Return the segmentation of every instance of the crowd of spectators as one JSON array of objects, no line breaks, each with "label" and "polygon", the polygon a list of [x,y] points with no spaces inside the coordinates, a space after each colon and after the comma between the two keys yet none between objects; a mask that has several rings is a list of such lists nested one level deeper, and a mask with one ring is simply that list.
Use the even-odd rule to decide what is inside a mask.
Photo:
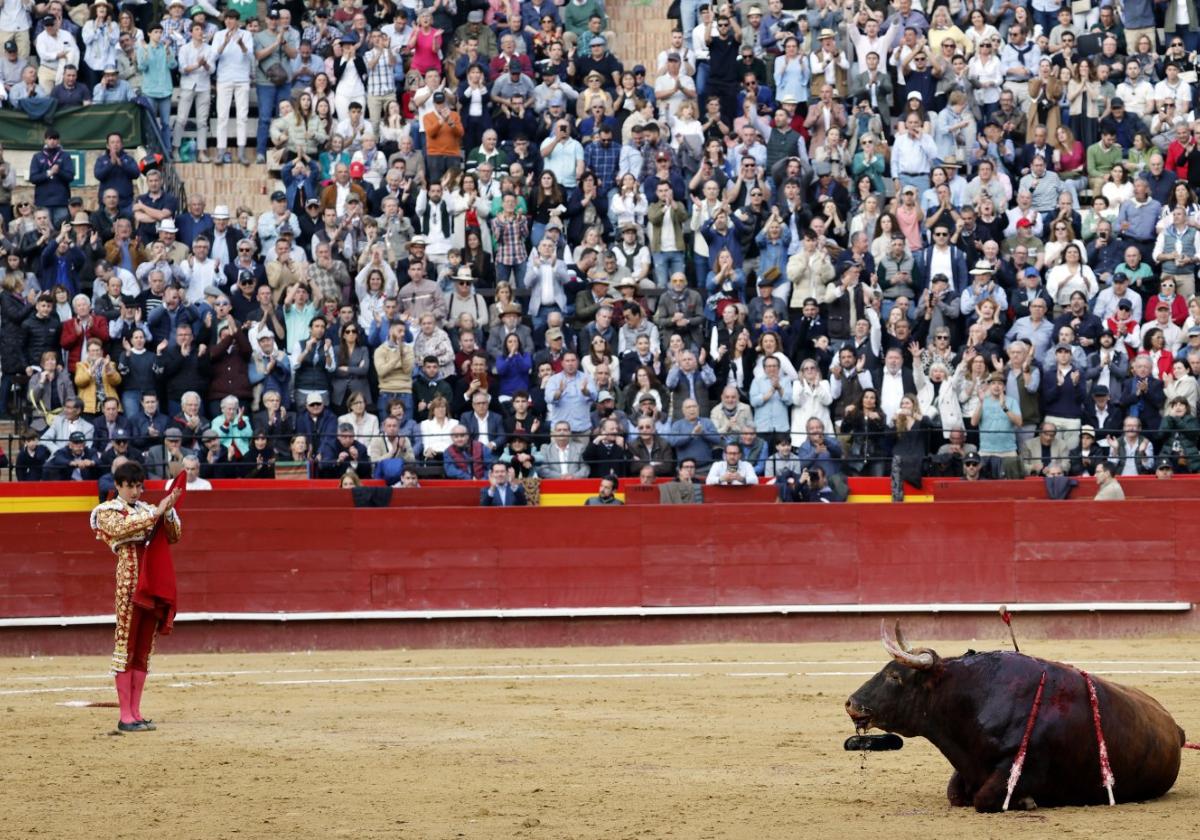
[{"label": "crowd of spectators", "polygon": [[830,501],[852,476],[989,478],[1090,473],[1107,462],[1115,475],[1200,470],[1200,301],[1196,295],[1200,121],[1195,122],[1197,23],[1192,3],[962,2],[923,9],[914,0],[719,4],[681,0],[676,27],[650,67],[621,61],[603,0],[464,0],[284,3],[260,10],[256,2],[79,4],[6,0],[0,6],[1,75],[6,102],[35,116],[39,109],[134,98],[153,109],[173,158],[229,167],[261,163],[280,177],[266,213],[208,204],[195,183],[182,204],[153,166],[138,165],[115,133],[94,167],[101,205],[89,214],[70,188],[75,172],[52,127],[30,167],[33,199],[13,202],[13,167],[1,162],[0,413],[20,410],[30,427],[15,455],[19,478],[100,478],[117,458],[144,460],[155,477],[192,469],[196,479],[300,475],[491,480],[483,503],[510,504],[510,479],[695,477],[712,485],[778,481],[787,500]]}]

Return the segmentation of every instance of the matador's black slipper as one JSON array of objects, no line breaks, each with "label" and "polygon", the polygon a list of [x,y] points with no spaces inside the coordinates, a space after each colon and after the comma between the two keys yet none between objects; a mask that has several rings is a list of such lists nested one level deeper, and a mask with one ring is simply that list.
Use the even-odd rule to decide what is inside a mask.
[{"label": "matador's black slipper", "polygon": [[157,727],[152,719],[141,719],[139,722],[144,725],[147,730],[151,731],[155,731]]},{"label": "matador's black slipper", "polygon": [[140,732],[153,730],[154,726],[149,726],[143,721],[135,721],[130,723],[118,722],[117,729],[122,732]]}]

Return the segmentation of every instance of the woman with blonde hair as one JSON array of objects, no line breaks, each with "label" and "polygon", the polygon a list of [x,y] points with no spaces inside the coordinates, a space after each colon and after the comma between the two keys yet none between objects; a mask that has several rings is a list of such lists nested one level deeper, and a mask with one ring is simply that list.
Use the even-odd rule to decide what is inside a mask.
[{"label": "woman with blonde hair", "polygon": [[458,424],[458,420],[449,416],[449,404],[443,396],[437,395],[429,402],[427,419],[421,422],[419,428],[419,439],[422,458],[427,462],[441,463],[443,451],[451,445],[451,431]]},{"label": "woman with blonde hair", "polygon": [[501,328],[501,309],[516,302],[512,285],[506,281],[502,281],[496,284],[493,303],[488,308],[488,327],[489,331]]},{"label": "woman with blonde hair", "polygon": [[923,416],[918,397],[914,393],[903,394],[893,420],[895,434],[892,450],[893,457],[899,459],[900,473],[904,481],[915,486],[920,486],[925,464],[929,454],[931,435],[934,427],[930,420]]},{"label": "woman with blonde hair", "polygon": [[442,376],[451,376],[455,374],[455,352],[448,334],[437,325],[436,317],[431,313],[426,312],[420,317],[417,332],[413,344],[413,354],[415,359],[422,360],[427,356],[434,356],[438,359],[439,371]]},{"label": "woman with blonde hair", "polygon": [[77,394],[84,404],[83,413],[89,420],[99,413],[100,408],[108,397],[119,397],[118,388],[122,380],[116,365],[106,354],[103,342],[98,338],[92,338],[87,341],[86,358],[80,360],[75,369],[74,380]]},{"label": "woman with blonde hair", "polygon": [[790,414],[792,441],[797,448],[803,444],[807,436],[807,424],[810,419],[820,419],[826,434],[832,434],[834,430],[830,409],[833,400],[829,382],[821,376],[818,364],[815,359],[807,358],[801,361],[800,375],[792,381],[791,408]]},{"label": "woman with blonde hair", "polygon": [[1085,144],[1078,139],[1070,126],[1060,125],[1050,140],[1053,151],[1053,169],[1064,182],[1074,183],[1076,191],[1087,188],[1086,151]]},{"label": "woman with blonde hair", "polygon": [[948,40],[952,41],[956,46],[957,50],[969,56],[973,50],[974,45],[961,29],[952,22],[948,8],[942,5],[934,9],[930,19],[930,26],[927,38],[931,50],[936,53],[940,51],[942,42]]}]

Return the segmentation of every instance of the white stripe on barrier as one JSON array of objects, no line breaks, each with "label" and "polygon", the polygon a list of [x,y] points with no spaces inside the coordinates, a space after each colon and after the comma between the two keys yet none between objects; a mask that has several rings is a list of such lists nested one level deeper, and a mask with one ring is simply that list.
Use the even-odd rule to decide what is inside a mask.
[{"label": "white stripe on barrier", "polygon": [[[905,604],[821,604],[652,607],[543,608],[434,610],[380,610],[309,612],[207,612],[181,613],[176,616],[176,623],[228,621],[286,622],[323,621],[485,619],[665,617],[680,616],[884,614],[988,614],[998,612],[1000,605],[993,603],[909,603]],[[1186,612],[1193,608],[1189,601],[1108,602],[1044,602],[1006,605],[1011,613],[1117,612]],[[0,619],[0,628],[107,625],[115,623],[112,615],[80,616],[9,617]]]}]

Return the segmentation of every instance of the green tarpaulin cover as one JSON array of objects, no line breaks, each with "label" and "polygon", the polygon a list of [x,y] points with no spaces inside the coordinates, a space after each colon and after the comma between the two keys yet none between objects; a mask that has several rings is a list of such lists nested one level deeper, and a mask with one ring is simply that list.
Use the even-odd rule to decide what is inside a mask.
[{"label": "green tarpaulin cover", "polygon": [[105,149],[105,137],[112,132],[118,132],[123,136],[126,149],[144,145],[142,127],[144,111],[140,106],[130,103],[100,104],[60,109],[52,116],[50,122],[34,121],[22,112],[6,109],[0,112],[0,141],[6,149],[37,150],[42,148],[44,131],[50,123],[60,131],[62,147],[74,150]]}]

